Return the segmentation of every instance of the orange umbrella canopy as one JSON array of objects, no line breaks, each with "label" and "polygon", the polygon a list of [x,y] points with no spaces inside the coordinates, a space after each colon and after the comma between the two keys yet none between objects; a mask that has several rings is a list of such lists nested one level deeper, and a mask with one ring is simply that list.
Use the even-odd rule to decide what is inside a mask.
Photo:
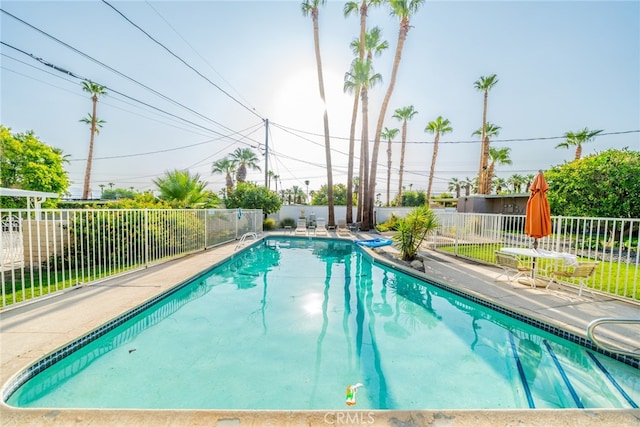
[{"label": "orange umbrella canopy", "polygon": [[534,180],[530,188],[531,193],[527,203],[525,225],[525,233],[534,238],[534,248],[538,239],[547,236],[551,234],[551,221],[550,210],[546,194],[549,187],[541,170]]}]

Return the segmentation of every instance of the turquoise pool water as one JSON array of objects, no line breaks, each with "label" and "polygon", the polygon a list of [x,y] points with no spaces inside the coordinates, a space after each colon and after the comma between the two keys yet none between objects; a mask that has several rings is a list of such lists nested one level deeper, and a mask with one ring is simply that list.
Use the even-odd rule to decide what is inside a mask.
[{"label": "turquoise pool water", "polygon": [[640,402],[640,371],[393,269],[375,263],[351,242],[289,238],[269,240],[251,248],[194,280],[129,320],[58,361],[23,384],[6,400],[9,405],[21,407],[212,409],[345,409],[346,387],[359,383],[353,409],[510,408],[630,408]]}]

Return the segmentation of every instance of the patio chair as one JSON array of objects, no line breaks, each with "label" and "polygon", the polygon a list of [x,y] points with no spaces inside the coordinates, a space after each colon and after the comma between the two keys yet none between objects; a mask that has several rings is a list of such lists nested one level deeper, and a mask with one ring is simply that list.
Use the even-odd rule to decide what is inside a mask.
[{"label": "patio chair", "polygon": [[297,225],[295,230],[295,234],[304,234],[306,235],[308,233],[306,219],[298,219],[297,221]]},{"label": "patio chair", "polygon": [[337,222],[337,229],[336,229],[338,236],[348,236],[352,235],[350,230],[347,226],[346,220],[344,219],[339,219]]},{"label": "patio chair", "polygon": [[581,296],[583,287],[585,286],[588,279],[595,273],[598,263],[596,262],[578,262],[574,268],[570,270],[556,270],[550,272],[551,280],[548,285],[547,289],[554,284],[561,286],[560,279],[571,280],[569,279],[574,279],[580,284],[578,296]]},{"label": "patio chair", "polygon": [[[495,251],[496,261],[499,267],[503,268],[503,272],[495,278],[495,282],[500,277],[504,275],[507,277],[509,283],[511,283],[513,279],[532,272],[532,268],[527,266],[523,265],[519,259],[514,255],[498,251]],[[513,275],[509,274],[513,272]]]},{"label": "patio chair", "polygon": [[322,235],[327,235],[328,233],[327,229],[326,228],[326,222],[324,218],[318,218],[316,222],[316,228],[315,232],[317,236],[318,234]]}]

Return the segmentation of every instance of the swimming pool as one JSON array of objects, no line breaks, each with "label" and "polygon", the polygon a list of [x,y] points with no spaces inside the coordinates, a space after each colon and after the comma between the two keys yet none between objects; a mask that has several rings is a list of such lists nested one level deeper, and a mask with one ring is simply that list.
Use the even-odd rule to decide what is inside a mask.
[{"label": "swimming pool", "polygon": [[312,409],[345,408],[345,386],[362,382],[357,394],[357,409],[493,408],[562,407],[630,407],[640,399],[637,370],[483,307],[410,276],[374,263],[350,242],[328,240],[288,239],[270,241],[254,246],[139,313],[43,370],[14,392],[6,403],[21,407],[186,408],[265,409]]}]

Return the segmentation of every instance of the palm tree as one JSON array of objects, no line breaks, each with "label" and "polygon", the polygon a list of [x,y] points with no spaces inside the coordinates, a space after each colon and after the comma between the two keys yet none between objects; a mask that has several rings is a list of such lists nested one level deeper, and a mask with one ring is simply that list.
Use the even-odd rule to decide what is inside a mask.
[{"label": "palm tree", "polygon": [[507,179],[507,183],[511,185],[513,189],[514,193],[521,193],[522,191],[522,185],[526,184],[526,179],[524,176],[517,174],[513,174]]},{"label": "palm tree", "polygon": [[233,176],[236,171],[236,165],[232,159],[226,157],[216,161],[212,165],[212,173],[216,173],[225,174],[226,186],[226,194],[228,195],[232,192],[234,184],[233,180]]},{"label": "palm tree", "polygon": [[170,172],[166,172],[165,176],[153,181],[160,193],[160,199],[166,200],[173,208],[193,208],[201,206],[205,204],[207,200],[206,183],[201,181],[199,174],[191,175],[189,171],[183,170],[175,170]]},{"label": "palm tree", "polygon": [[387,201],[386,205],[390,207],[390,179],[391,175],[392,155],[392,140],[396,137],[400,130],[396,128],[392,129],[385,127],[383,133],[382,131],[381,137],[388,141],[387,150],[387,188],[386,195]]},{"label": "palm tree", "polygon": [[401,108],[395,110],[393,117],[401,121],[402,121],[402,133],[401,154],[399,170],[399,184],[397,198],[398,202],[398,206],[402,206],[402,186],[404,167],[404,163],[406,144],[407,124],[408,120],[412,119],[418,112],[414,109],[413,105]]},{"label": "palm tree", "polygon": [[[352,63],[352,70],[345,77],[344,91],[355,91],[356,87],[360,91],[362,115],[362,134],[361,138],[362,154],[361,158],[362,170],[366,172],[369,168],[368,127],[368,97],[369,89],[375,86],[381,79],[381,75],[373,72],[371,66],[371,62],[369,59],[362,61],[358,59]],[[367,194],[368,188],[368,182],[364,179],[363,190],[363,194]],[[347,218],[349,209],[347,206]],[[347,203],[350,203],[348,198]]]},{"label": "palm tree", "polygon": [[430,121],[425,128],[425,132],[429,132],[435,134],[434,141],[434,145],[431,166],[426,197],[426,203],[429,204],[436,162],[438,151],[438,145],[440,136],[453,130],[448,119],[444,119],[440,116],[438,116],[435,121]]},{"label": "palm tree", "polygon": [[[391,15],[395,16],[399,18],[399,31],[391,76],[388,88],[382,103],[375,134],[371,160],[371,169],[369,179],[369,192],[364,199],[365,209],[368,213],[367,217],[370,221],[373,217],[373,207],[374,203],[378,156],[382,131],[387,109],[394,89],[404,44],[410,27],[410,19],[418,10],[425,0],[389,0],[388,3],[391,9]],[[366,231],[371,228],[371,222],[365,222],[363,217],[363,223],[361,228]]]},{"label": "palm tree", "polygon": [[495,165],[511,165],[512,162],[509,155],[511,149],[506,147],[496,148],[491,147],[489,159],[490,159],[490,163],[488,168],[487,177],[489,183],[493,183],[493,179],[495,170]]},{"label": "palm tree", "polygon": [[303,0],[301,5],[303,16],[311,15],[313,26],[315,54],[317,67],[318,81],[320,96],[322,102],[325,106],[323,116],[324,127],[325,149],[327,176],[328,219],[327,225],[331,226],[335,226],[334,200],[333,193],[332,164],[331,159],[330,136],[328,114],[326,104],[322,66],[319,41],[318,20],[319,11],[318,6],[325,4],[326,0]]},{"label": "palm tree", "polygon": [[91,95],[92,103],[92,114],[88,115],[91,121],[91,132],[89,150],[87,158],[87,163],[85,172],[83,192],[83,199],[88,199],[90,191],[90,186],[92,163],[94,147],[94,140],[95,136],[98,132],[96,111],[97,107],[98,97],[101,96],[108,95],[104,87],[89,81],[82,81],[83,90]]},{"label": "palm tree", "polygon": [[586,126],[583,130],[576,132],[567,132],[563,135],[566,139],[565,141],[557,145],[556,148],[569,148],[572,146],[576,146],[575,156],[575,160],[579,160],[581,158],[582,150],[582,144],[592,141],[595,137],[604,130],[598,130],[590,131]]},{"label": "palm tree", "polygon": [[[99,135],[101,129],[106,121],[100,119],[96,119],[95,122],[95,135]],[[91,113],[88,113],[86,117],[79,120],[81,122],[87,124],[91,126],[94,122],[93,117]]]},{"label": "palm tree", "polygon": [[[389,44],[385,41],[380,41],[381,31],[377,26],[369,32],[365,32],[366,28],[366,18],[368,7],[367,2],[363,0],[362,4],[360,8],[361,17],[360,38],[352,41],[351,46],[355,55],[357,55],[357,60],[363,61],[365,50],[368,52],[367,56],[371,61],[374,51],[377,57]],[[346,222],[353,223],[353,170],[354,168],[353,161],[355,153],[355,137],[358,106],[360,95],[360,87],[355,85],[352,89],[354,93],[354,99],[350,132],[348,164],[347,191]],[[345,17],[359,8],[356,2],[346,2],[344,10]],[[364,174],[363,160],[364,149],[361,145],[360,168],[360,176]],[[371,4],[379,4],[380,0],[372,0]],[[349,73],[345,77],[345,85],[347,77]],[[361,207],[357,210],[361,213]]]},{"label": "palm tree", "polygon": [[[490,151],[490,139],[499,135],[501,127],[489,122],[486,122],[483,127],[479,129],[472,133],[472,136],[479,135],[483,141],[482,146],[487,147]],[[478,179],[478,194],[490,194],[490,188],[482,188],[483,182],[490,187],[491,181],[490,177],[488,175],[488,167],[489,157],[487,157],[487,162],[483,169],[482,177]]]},{"label": "palm tree", "polygon": [[504,189],[507,185],[507,181],[504,179],[499,177],[495,177],[492,182],[496,189],[496,194],[501,194],[503,187]]},{"label": "palm tree", "polygon": [[247,148],[237,148],[230,156],[234,166],[236,169],[236,180],[238,183],[246,181],[247,172],[247,168],[259,171],[261,170],[258,164],[258,159],[255,153],[251,149]]},{"label": "palm tree", "polygon": [[456,198],[460,198],[461,184],[460,180],[457,178],[453,178],[449,181],[448,186],[448,190],[451,191],[455,191],[456,195]]},{"label": "palm tree", "polygon": [[487,184],[485,186],[486,176],[486,171],[488,166],[489,154],[489,141],[486,139],[487,113],[488,93],[498,81],[496,74],[493,74],[487,77],[481,76],[480,79],[474,82],[474,87],[478,90],[484,92],[483,105],[483,111],[481,139],[481,150],[480,163],[478,175],[478,180],[479,194],[488,194]]},{"label": "palm tree", "polygon": [[461,186],[465,188],[465,196],[469,196],[473,188],[476,187],[477,181],[477,177],[476,179],[472,179],[468,177],[464,177],[466,178],[461,182]]},{"label": "palm tree", "polygon": [[293,185],[292,189],[292,193],[293,201],[296,204],[302,204],[303,199],[307,200],[306,199],[305,192],[298,186]]}]

